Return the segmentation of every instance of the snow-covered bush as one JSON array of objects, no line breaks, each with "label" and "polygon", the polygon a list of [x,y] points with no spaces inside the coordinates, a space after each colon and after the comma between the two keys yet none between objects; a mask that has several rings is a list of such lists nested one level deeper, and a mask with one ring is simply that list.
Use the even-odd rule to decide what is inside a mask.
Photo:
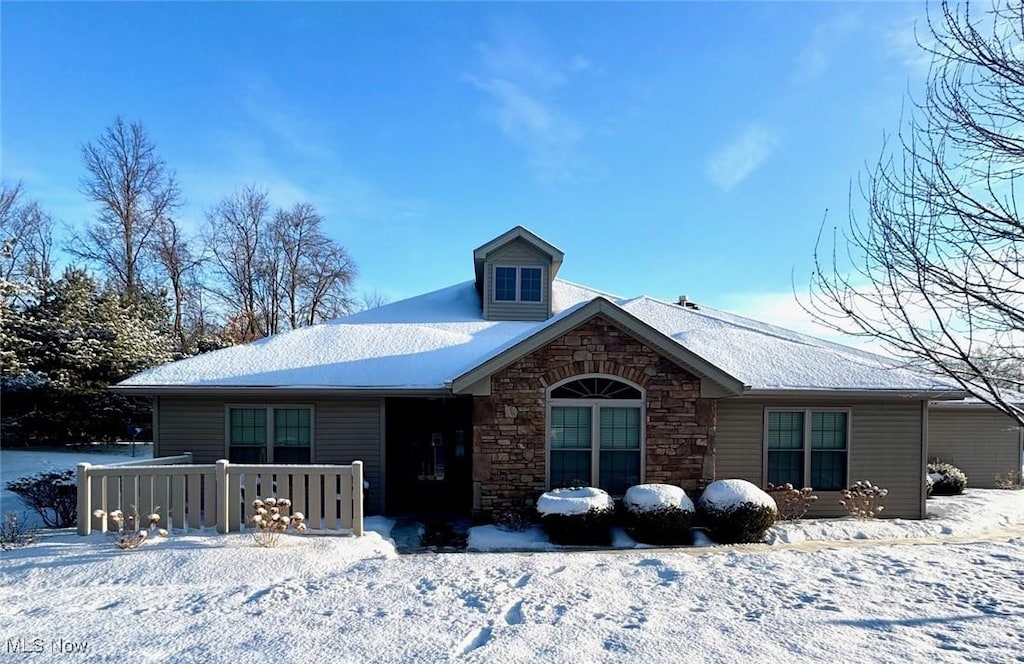
[{"label": "snow-covered bush", "polygon": [[297,512],[289,516],[286,512],[292,507],[289,499],[269,497],[262,499],[256,499],[252,501],[253,515],[249,517],[250,532],[255,542],[262,547],[273,547],[278,544],[279,536],[290,528],[295,532],[302,533],[307,529],[302,512]]},{"label": "snow-covered bush", "polygon": [[614,512],[614,501],[605,491],[592,487],[555,489],[543,494],[538,498],[537,510],[540,515],[542,526],[551,542],[558,544],[595,545],[609,545],[611,541],[611,524]]},{"label": "snow-covered bush", "polygon": [[776,521],[778,516],[778,508],[772,497],[750,482],[738,479],[727,479],[713,482],[705,489],[698,502],[698,514],[703,525],[707,528],[712,539],[720,543],[750,543],[762,541],[765,533]]},{"label": "snow-covered bush", "polygon": [[846,508],[850,516],[860,519],[868,519],[877,517],[884,509],[884,498],[888,495],[888,490],[871,484],[868,480],[860,480],[847,489],[842,491],[843,498],[838,502]]},{"label": "snow-covered bush", "polygon": [[692,524],[695,507],[693,502],[680,487],[664,484],[645,484],[630,487],[624,496],[623,505],[625,509],[624,526],[627,533],[637,541],[652,544],[682,544],[691,542],[690,529]]},{"label": "snow-covered bush", "polygon": [[6,488],[20,497],[26,505],[39,514],[46,526],[53,528],[63,528],[75,525],[77,514],[77,492],[74,469],[64,471],[45,471],[21,478],[7,483]]},{"label": "snow-covered bush", "polygon": [[501,512],[495,513],[492,520],[498,529],[507,532],[521,532],[527,529],[530,525],[532,520],[530,514],[522,510],[507,510]]},{"label": "snow-covered bush", "polygon": [[937,462],[928,464],[927,471],[931,488],[930,495],[943,496],[962,494],[967,485],[967,476],[962,470],[948,463]]},{"label": "snow-covered bush", "polygon": [[779,486],[769,483],[765,491],[775,500],[779,510],[779,519],[785,521],[799,520],[809,511],[814,502],[818,501],[818,496],[813,493],[813,488],[805,487],[798,489],[789,483]]},{"label": "snow-covered bush", "polygon": [[155,533],[162,537],[168,537],[168,531],[156,527],[160,520],[159,507],[154,508],[154,512],[148,515],[144,523],[135,506],[130,506],[127,515],[120,509],[108,513],[101,509],[94,510],[93,515],[97,518],[107,517],[116,525],[116,530],[111,531],[114,536],[114,544],[121,549],[135,549],[148,539],[150,534]]},{"label": "snow-covered bush", "polygon": [[8,550],[33,543],[37,537],[35,529],[26,526],[23,519],[20,521],[14,511],[6,511],[0,525],[0,550]]}]

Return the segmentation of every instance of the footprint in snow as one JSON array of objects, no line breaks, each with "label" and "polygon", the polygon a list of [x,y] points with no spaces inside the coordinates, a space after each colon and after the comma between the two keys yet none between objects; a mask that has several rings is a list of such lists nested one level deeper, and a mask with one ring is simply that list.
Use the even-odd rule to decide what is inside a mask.
[{"label": "footprint in snow", "polygon": [[464,656],[486,645],[490,641],[493,631],[493,623],[488,623],[487,625],[471,632],[466,636],[460,644],[459,655]]},{"label": "footprint in snow", "polygon": [[521,600],[514,603],[507,608],[504,615],[505,622],[509,625],[518,625],[523,623],[524,621],[522,609],[523,605],[523,601]]}]

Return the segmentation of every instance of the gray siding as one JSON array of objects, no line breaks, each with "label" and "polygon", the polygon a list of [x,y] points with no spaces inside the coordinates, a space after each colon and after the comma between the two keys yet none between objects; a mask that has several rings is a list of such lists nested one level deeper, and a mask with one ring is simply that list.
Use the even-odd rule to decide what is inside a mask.
[{"label": "gray siding", "polygon": [[[491,253],[487,256],[484,267],[484,317],[488,320],[546,320],[551,314],[551,258],[524,240],[516,239]],[[499,265],[504,266],[539,266],[543,267],[542,282],[542,299],[541,303],[498,302],[494,300],[494,268]]]},{"label": "gray siding", "polygon": [[380,399],[331,399],[276,398],[272,399],[172,397],[163,395],[159,400],[157,415],[158,427],[155,453],[160,456],[175,455],[191,450],[195,463],[211,463],[227,456],[225,421],[226,404],[306,404],[314,406],[313,463],[346,464],[358,459],[364,462],[365,479],[370,484],[366,494],[366,510],[370,513],[381,511],[383,491],[382,454],[382,416]]},{"label": "gray siding", "polygon": [[[920,518],[923,486],[921,402],[905,401],[882,403],[851,403],[817,400],[797,400],[773,401],[738,399],[719,400],[716,436],[716,479],[736,478],[745,479],[763,487],[764,411],[766,407],[778,408],[793,407],[850,408],[850,482],[866,479],[889,490],[884,517]],[[812,514],[818,516],[840,516],[846,514],[838,502],[839,492],[817,492],[819,497]]]},{"label": "gray siding", "polygon": [[992,410],[963,409],[939,410],[933,409],[929,411],[929,437],[928,460],[936,459],[953,464],[962,469],[968,475],[968,486],[978,488],[995,488],[995,476],[1011,472],[1020,473],[1020,430],[1014,420],[1002,413]]}]

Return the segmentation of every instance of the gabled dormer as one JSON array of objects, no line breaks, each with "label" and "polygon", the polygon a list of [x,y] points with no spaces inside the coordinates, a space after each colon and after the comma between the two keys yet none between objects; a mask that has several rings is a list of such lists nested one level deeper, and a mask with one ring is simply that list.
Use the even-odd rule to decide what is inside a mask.
[{"label": "gabled dormer", "polygon": [[521,226],[517,226],[473,251],[477,290],[480,294],[484,320],[545,320],[552,315],[552,282],[563,260],[563,252],[535,234]]}]

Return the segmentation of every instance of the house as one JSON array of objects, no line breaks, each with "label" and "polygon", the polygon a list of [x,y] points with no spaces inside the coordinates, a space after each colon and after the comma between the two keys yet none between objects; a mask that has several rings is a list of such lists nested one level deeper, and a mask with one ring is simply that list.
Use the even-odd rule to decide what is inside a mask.
[{"label": "house", "polygon": [[1013,418],[976,399],[967,399],[963,401],[937,402],[930,404],[928,460],[950,463],[962,469],[968,477],[968,486],[976,488],[1002,488],[998,479],[1021,484],[1024,467],[1024,429]]},{"label": "house", "polygon": [[924,516],[923,465],[928,455],[928,403],[963,398],[963,393],[933,377],[907,369],[895,361],[685,301],[675,303],[644,297],[624,299],[558,279],[564,252],[523,227],[516,227],[474,250],[474,280],[315,326],[153,368],[117,384],[120,393],[153,396],[155,451],[160,456],[191,451],[198,463],[226,457],[235,462],[332,463],[365,462],[368,511],[471,511],[477,515],[528,506],[547,488],[582,482],[619,494],[639,482],[667,482],[695,491],[717,478],[744,478],[762,486],[769,482],[814,486],[820,497],[817,514],[839,514],[838,491],[863,478],[889,489],[886,516],[917,518]]}]

